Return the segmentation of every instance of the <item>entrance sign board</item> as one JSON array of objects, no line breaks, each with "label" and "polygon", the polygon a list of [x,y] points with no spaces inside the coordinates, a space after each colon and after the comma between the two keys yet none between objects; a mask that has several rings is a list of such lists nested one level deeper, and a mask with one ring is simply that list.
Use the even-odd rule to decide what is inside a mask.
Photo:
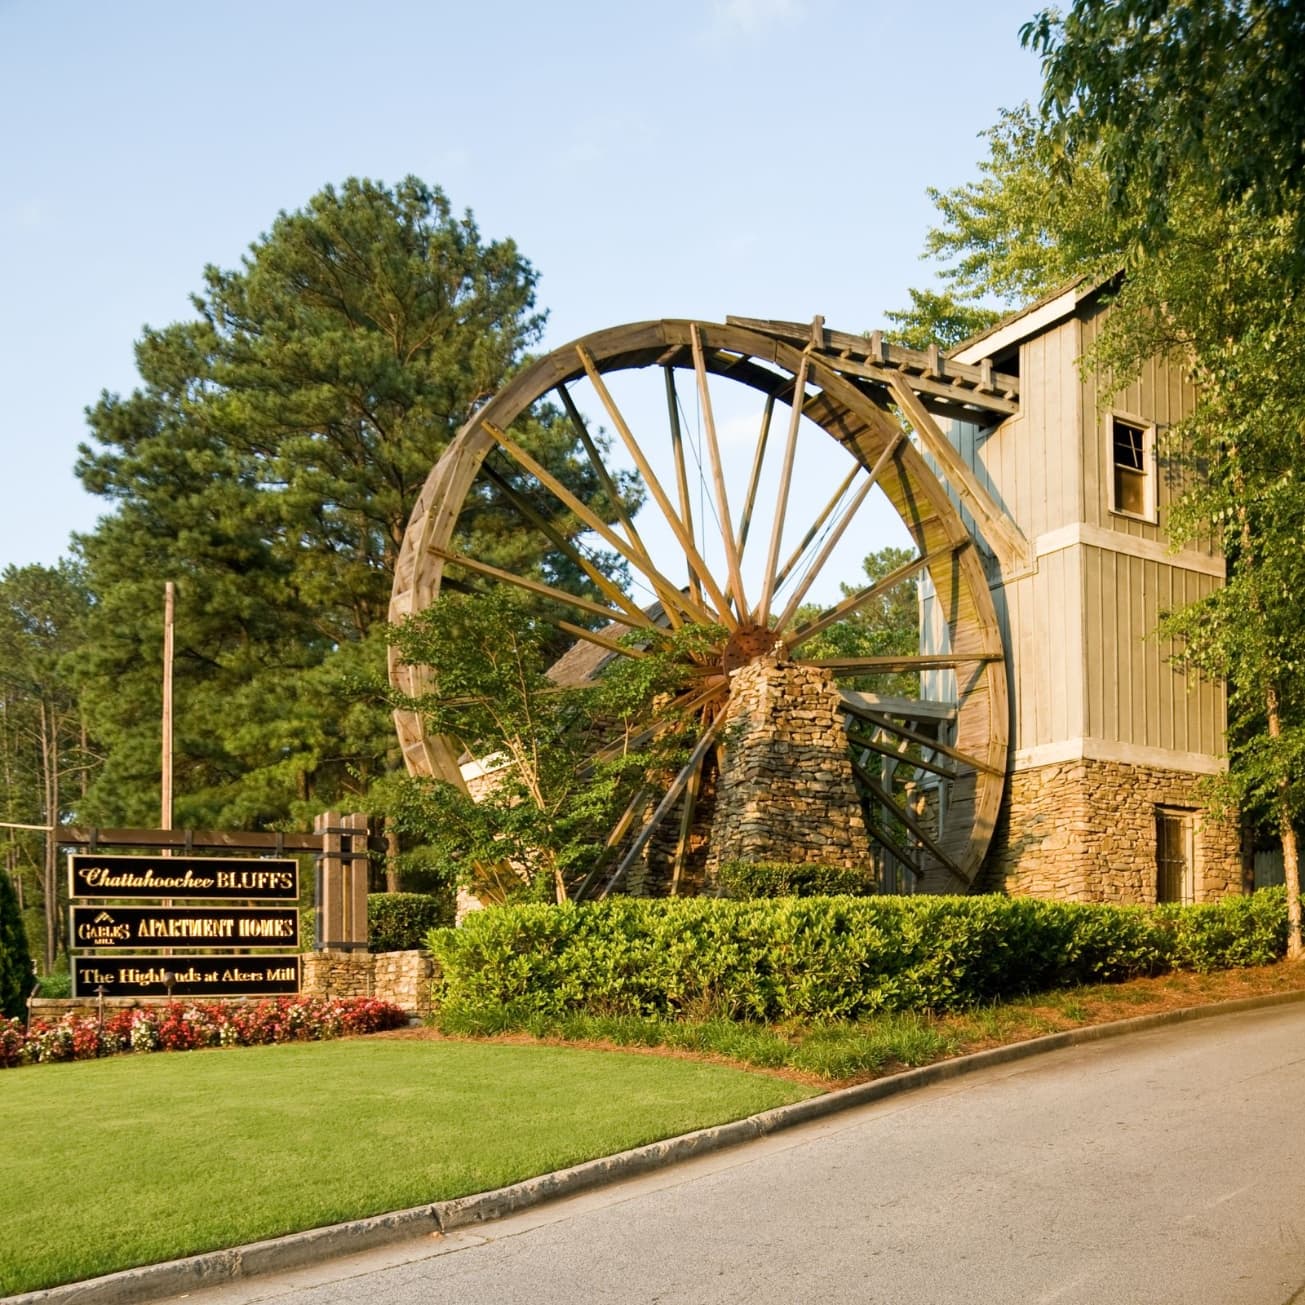
[{"label": "entrance sign board", "polygon": [[81,956],[72,958],[74,996],[102,995],[106,997],[187,997],[297,994],[300,983],[299,955],[262,955],[206,954],[183,956]]},{"label": "entrance sign board", "polygon": [[125,950],[134,948],[297,947],[299,943],[298,911],[294,908],[182,907],[146,906],[72,906],[70,938],[77,949],[110,948]]},{"label": "entrance sign board", "polygon": [[233,901],[294,901],[299,897],[298,864],[293,858],[166,857],[131,855],[103,855],[96,853],[74,853],[69,855],[70,895],[73,899],[170,898]]}]

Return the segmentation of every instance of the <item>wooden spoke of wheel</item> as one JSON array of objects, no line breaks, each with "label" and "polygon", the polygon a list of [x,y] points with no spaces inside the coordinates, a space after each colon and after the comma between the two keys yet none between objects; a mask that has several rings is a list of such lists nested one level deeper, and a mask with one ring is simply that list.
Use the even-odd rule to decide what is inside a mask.
[{"label": "wooden spoke of wheel", "polygon": [[648,822],[640,832],[599,895],[600,900],[604,899],[646,847],[661,822],[684,790],[694,772],[713,744],[722,727],[724,719],[723,714],[714,719],[699,740],[685,765],[677,775]]},{"label": "wooden spoke of wheel", "polygon": [[860,464],[854,463],[849,471],[784,564],[774,576],[773,589],[779,589],[836,508],[862,469]]},{"label": "wooden spoke of wheel", "polygon": [[958,772],[950,768],[912,756],[896,748],[892,748],[883,743],[860,736],[849,731],[849,739],[857,748],[865,748],[878,754],[936,774],[943,778],[955,780]]},{"label": "wooden spoke of wheel", "polygon": [[942,741],[931,739],[881,714],[864,709],[844,698],[843,705],[853,714],[891,733],[909,740],[923,748],[939,753],[964,766],[996,776],[1003,775],[1003,771],[985,761],[965,753]]},{"label": "wooden spoke of wheel", "polygon": [[923,870],[907,851],[894,843],[870,822],[866,822],[866,829],[871,838],[898,861],[907,867],[917,880],[923,877]]},{"label": "wooden spoke of wheel", "polygon": [[815,659],[801,659],[802,664],[823,668],[836,675],[881,672],[885,673],[951,669],[961,666],[1001,659],[1002,653],[973,653],[969,654],[905,654],[901,655]]},{"label": "wooden spoke of wheel", "polygon": [[776,583],[775,573],[784,527],[795,458],[797,439],[806,397],[805,389],[809,366],[809,356],[803,353],[793,387],[791,409],[774,517],[761,594],[753,619],[755,625],[765,628],[769,624],[770,606]]},{"label": "wooden spoke of wheel", "polygon": [[822,548],[801,582],[790,597],[783,612],[776,622],[776,630],[783,631],[787,627],[812,584],[819,575],[830,555],[878,479],[901,439],[905,438],[904,434],[896,440],[889,442],[837,522],[832,529]]},{"label": "wooden spoke of wheel", "polygon": [[923,569],[950,555],[958,549],[969,545],[967,540],[957,544],[949,543],[927,555],[915,558],[890,572],[877,581],[855,592],[811,621],[795,630],[785,641],[791,651],[807,640],[852,614],[866,604]]},{"label": "wooden spoke of wheel", "polygon": [[661,636],[663,632],[651,619],[640,611],[637,616],[609,608],[535,580],[521,576],[450,550],[431,548],[432,553],[448,562],[485,576],[526,591],[601,617],[611,623],[623,625],[629,628],[649,631]]},{"label": "wooden spoke of wheel", "polygon": [[698,760],[687,784],[678,838],[673,863],[670,896],[677,897],[688,856],[694,818],[706,760],[705,752]]},{"label": "wooden spoke of wheel", "polygon": [[[683,445],[683,439],[673,367],[667,364],[663,370],[673,455],[675,466],[677,487],[682,517],[691,537],[693,534],[693,522],[688,478]],[[689,567],[689,587],[691,596],[698,603],[702,603],[702,589],[696,573]]]},{"label": "wooden spoke of wheel", "polygon": [[644,650],[619,643],[596,632],[563,620],[552,621],[556,628],[577,638],[594,644],[616,654],[632,659],[637,659],[647,655]]},{"label": "wooden spoke of wheel", "polygon": [[864,786],[892,816],[904,824],[911,833],[932,855],[960,878],[964,878],[960,868],[914,817],[895,802],[890,795],[854,758],[851,763],[855,774]]},{"label": "wooden spoke of wheel", "polygon": [[706,594],[716,606],[719,617],[714,621],[709,619],[707,623],[722,623],[735,630],[739,624],[724,594],[716,584],[707,565],[699,553],[689,532],[673,507],[662,486],[611,395],[592,357],[583,345],[576,345],[577,354],[592,384],[618,433],[644,479],[645,483],[676,537],[690,570],[696,572]]},{"label": "wooden spoke of wheel", "polygon": [[775,398],[774,394],[766,394],[761,425],[745,499],[744,509],[741,517],[737,549],[741,560],[745,550],[755,505],[757,491],[765,455],[773,413]]},{"label": "wooden spoke of wheel", "polygon": [[591,888],[614,851],[629,830],[639,809],[651,795],[651,786],[645,785],[638,788],[627,805],[617,823],[609,833],[603,847],[591,868],[581,883],[571,895],[573,901],[579,902]]},{"label": "wooden spoke of wheel", "polygon": [[601,484],[611,501],[615,512],[633,547],[646,558],[648,553],[630,517],[626,512],[618,489],[608,470],[580,412],[571,395],[564,384],[558,384],[557,390],[573,427],[581,441],[591,464]]},{"label": "wooden spoke of wheel", "polygon": [[[646,616],[634,601],[587,559],[521,495],[517,493],[508,481],[490,465],[487,458],[481,467],[485,475],[526,520],[549,539],[553,545],[583,571],[608,600],[634,617]],[[668,617],[678,620],[678,614],[668,613]]]},{"label": "wooden spoke of wheel", "polygon": [[734,600],[735,610],[741,620],[746,619],[749,611],[743,589],[738,548],[728,501],[728,497],[702,347],[701,333],[697,322],[690,325],[691,348],[706,439],[711,466],[720,527],[729,575],[729,588]]},{"label": "wooden spoke of wheel", "polygon": [[578,499],[534,458],[497,426],[485,420],[481,428],[515,461],[544,485],[582,522],[597,534],[648,579],[664,608],[676,608],[691,620],[706,624],[716,624],[715,618],[704,609],[693,603],[668,579],[655,568],[648,556],[612,531],[601,518]]},{"label": "wooden spoke of wheel", "polygon": [[[662,709],[662,716],[686,715],[708,706],[713,698],[718,696],[727,685],[727,676],[714,672],[708,675],[705,682],[684,691],[678,699],[674,699]],[[650,724],[629,738],[622,739],[599,750],[583,773],[587,775],[592,770],[592,766],[612,759],[630,749],[643,746],[663,727],[662,721]]]}]

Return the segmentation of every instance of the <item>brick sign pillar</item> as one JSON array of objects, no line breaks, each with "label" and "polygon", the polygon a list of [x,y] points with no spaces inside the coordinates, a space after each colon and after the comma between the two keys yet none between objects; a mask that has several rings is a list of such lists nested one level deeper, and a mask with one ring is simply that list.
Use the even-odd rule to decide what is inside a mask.
[{"label": "brick sign pillar", "polygon": [[315,819],[314,830],[323,840],[316,880],[317,946],[319,950],[366,952],[368,939],[367,904],[368,869],[366,816],[355,813],[344,815],[327,811]]}]

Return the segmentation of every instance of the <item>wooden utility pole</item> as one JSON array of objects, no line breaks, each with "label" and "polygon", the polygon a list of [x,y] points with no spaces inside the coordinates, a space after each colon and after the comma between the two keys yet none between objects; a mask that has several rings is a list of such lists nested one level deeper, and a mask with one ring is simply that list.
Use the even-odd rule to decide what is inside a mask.
[{"label": "wooden utility pole", "polygon": [[173,803],[173,676],[175,587],[171,580],[165,583],[164,612],[161,753],[161,829],[168,830],[172,829]]},{"label": "wooden utility pole", "polygon": [[[161,830],[171,830],[173,817],[173,683],[175,586],[172,581],[165,582],[161,737]],[[172,953],[171,948],[165,948],[161,954],[169,957]],[[163,899],[164,906],[172,906],[172,899]],[[161,855],[168,857],[173,854],[166,848]]]}]

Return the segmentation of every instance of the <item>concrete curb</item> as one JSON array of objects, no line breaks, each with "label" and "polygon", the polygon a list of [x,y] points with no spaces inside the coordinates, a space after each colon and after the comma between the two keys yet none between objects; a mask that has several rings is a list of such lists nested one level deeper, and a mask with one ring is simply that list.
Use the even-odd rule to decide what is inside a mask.
[{"label": "concrete curb", "polygon": [[234,1248],[146,1266],[79,1282],[3,1298],[4,1305],[135,1305],[267,1273],[291,1270],[405,1240],[483,1223],[553,1200],[743,1143],[852,1108],[993,1067],[1065,1048],[1185,1022],[1305,1001],[1305,991],[1274,994],[1144,1016],[1062,1032],[945,1061],[831,1092],[731,1123],[700,1130],[580,1164],[491,1191],[320,1228]]}]

